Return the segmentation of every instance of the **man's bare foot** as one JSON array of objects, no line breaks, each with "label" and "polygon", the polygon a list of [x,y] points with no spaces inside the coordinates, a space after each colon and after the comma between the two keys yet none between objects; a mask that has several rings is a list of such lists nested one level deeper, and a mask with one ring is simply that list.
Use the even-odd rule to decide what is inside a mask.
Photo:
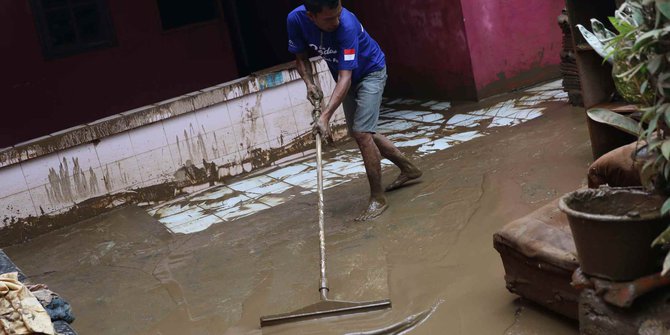
[{"label": "man's bare foot", "polygon": [[401,171],[400,175],[392,183],[387,186],[385,190],[386,192],[395,190],[401,187],[409,181],[420,178],[422,176],[423,172],[413,165],[409,165],[411,166],[405,171]]},{"label": "man's bare foot", "polygon": [[366,221],[374,219],[381,215],[388,207],[388,205],[385,196],[379,197],[371,197],[371,198],[367,207],[355,220],[356,221]]}]

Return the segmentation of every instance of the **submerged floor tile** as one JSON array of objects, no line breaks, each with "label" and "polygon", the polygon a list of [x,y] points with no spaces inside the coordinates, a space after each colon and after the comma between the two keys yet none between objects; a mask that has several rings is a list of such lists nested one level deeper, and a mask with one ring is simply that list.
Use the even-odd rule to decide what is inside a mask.
[{"label": "submerged floor tile", "polygon": [[263,195],[270,194],[281,194],[292,188],[293,186],[287,183],[279,181],[273,180],[273,182],[268,183],[252,189],[245,191],[244,194],[252,198],[255,198]]},{"label": "submerged floor tile", "polygon": [[491,116],[474,115],[464,114],[457,114],[447,121],[447,127],[452,129],[456,127],[475,127],[479,125],[481,121],[491,119]]},{"label": "submerged floor tile", "polygon": [[264,175],[260,175],[249,179],[244,179],[227,186],[232,189],[240,192],[244,192],[251,189],[257,188],[270,183],[274,182],[274,180],[268,176]]},{"label": "submerged floor tile", "polygon": [[417,151],[420,155],[430,154],[439,151],[445,150],[451,147],[454,140],[446,138],[441,138],[434,141],[425,144],[418,148]]},{"label": "submerged floor tile", "polygon": [[450,102],[440,102],[430,106],[431,109],[434,110],[438,110],[442,111],[447,110],[452,107]]},{"label": "submerged floor tile", "polygon": [[285,196],[271,195],[266,195],[261,197],[257,199],[257,201],[268,206],[273,207],[280,205],[287,202],[291,200],[296,196],[292,194],[290,195]]},{"label": "submerged floor tile", "polygon": [[[416,149],[415,154],[425,156],[488,134],[480,131],[466,131],[458,130],[486,125],[490,128],[513,126],[541,116],[544,109],[540,104],[550,101],[565,101],[568,95],[560,90],[560,80],[526,91],[527,96],[501,102],[491,107],[450,116],[446,122],[443,113],[424,111],[398,110],[388,106],[395,105],[420,105],[435,111],[443,111],[452,107],[449,102],[430,101],[426,102],[412,99],[397,99],[389,101],[383,106],[378,129],[399,147]],[[229,185],[211,188],[187,198],[176,200],[150,208],[148,212],[155,216],[173,232],[188,234],[204,230],[216,223],[236,220],[285,203],[291,200],[298,194],[311,194],[316,192],[317,182],[315,157],[306,161],[293,163],[261,175],[241,180]],[[360,152],[357,148],[349,149],[339,149],[335,156],[324,159],[324,189],[332,188],[358,178],[366,173]],[[392,162],[384,158],[381,162],[383,168],[394,166]],[[302,154],[315,155],[313,149]]]},{"label": "submerged floor tile", "polygon": [[485,135],[478,131],[470,131],[468,132],[467,132],[451,135],[446,138],[448,139],[460,142],[466,142]]},{"label": "submerged floor tile", "polygon": [[412,147],[421,145],[432,141],[428,138],[418,138],[416,139],[409,140],[403,141],[396,141],[395,143],[396,147],[400,148],[405,147]]},{"label": "submerged floor tile", "polygon": [[282,180],[286,178],[300,173],[309,168],[309,167],[302,164],[293,164],[269,173],[267,175],[278,180]]},{"label": "submerged floor tile", "polygon": [[206,203],[201,203],[197,205],[205,210],[212,211],[217,211],[236,206],[244,202],[249,201],[253,198],[246,194],[234,193],[222,198],[220,198],[215,201]]},{"label": "submerged floor tile", "polygon": [[191,234],[206,230],[206,229],[215,224],[223,222],[222,218],[212,215],[201,217],[194,220],[182,223],[167,223],[166,226],[168,229],[174,233]]},{"label": "submerged floor tile", "polygon": [[401,119],[406,120],[419,120],[424,116],[432,113],[427,112],[419,111],[418,111],[401,110],[399,111],[395,111],[386,113],[381,116],[382,119],[393,118]]},{"label": "submerged floor tile", "polygon": [[202,202],[216,200],[223,198],[234,193],[235,191],[225,186],[220,187],[207,193],[202,194],[190,199],[190,202]]},{"label": "submerged floor tile", "polygon": [[241,205],[226,209],[220,211],[215,213],[216,216],[226,220],[231,221],[248,216],[267,209],[272,208],[265,204],[259,202],[250,202],[241,204]]}]

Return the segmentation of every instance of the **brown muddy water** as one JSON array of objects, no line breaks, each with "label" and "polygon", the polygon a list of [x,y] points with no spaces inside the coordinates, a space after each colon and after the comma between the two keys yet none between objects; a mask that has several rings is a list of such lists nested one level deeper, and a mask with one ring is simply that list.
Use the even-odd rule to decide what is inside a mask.
[{"label": "brown muddy water", "polygon": [[[352,221],[368,198],[368,186],[364,176],[325,191],[328,267],[332,299],[363,301],[390,298],[394,304],[391,310],[259,329],[259,316],[287,312],[318,301],[318,245],[315,194],[298,195],[290,202],[235,221],[214,225],[202,232],[186,235],[169,233],[162,224],[138,207],[127,207],[60,230],[5,250],[34,282],[44,282],[71,301],[77,318],[73,326],[82,334],[405,334],[560,334],[578,335],[577,324],[519,299],[506,291],[501,259],[492,246],[492,234],[506,224],[583,185],[590,158],[585,112],[562,103],[551,103],[544,116],[512,128],[498,128],[488,135],[416,160],[425,173],[420,183],[389,193],[390,208],[380,219],[362,224]],[[397,172],[387,168],[383,179],[389,183]]]}]

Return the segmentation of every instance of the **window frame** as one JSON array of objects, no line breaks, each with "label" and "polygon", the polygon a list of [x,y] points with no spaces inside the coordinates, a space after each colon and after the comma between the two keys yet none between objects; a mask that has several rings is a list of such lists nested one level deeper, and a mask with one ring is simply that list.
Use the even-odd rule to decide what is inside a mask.
[{"label": "window frame", "polygon": [[174,27],[168,28],[164,27],[163,15],[161,13],[161,6],[158,0],[154,0],[156,11],[158,18],[158,26],[162,33],[166,34],[183,30],[200,26],[208,25],[218,23],[222,18],[221,10],[218,3],[219,0],[210,0],[214,6],[215,13],[213,19],[208,19],[201,21],[193,22]]},{"label": "window frame", "polygon": [[50,60],[72,56],[94,50],[105,48],[113,47],[117,45],[116,33],[107,0],[92,0],[89,2],[97,4],[100,14],[101,39],[94,42],[82,42],[79,37],[80,31],[76,25],[73,10],[77,5],[72,5],[71,0],[66,0],[66,4],[63,8],[68,8],[71,18],[74,25],[73,29],[76,37],[76,43],[69,46],[59,47],[52,45],[50,32],[48,28],[47,17],[47,12],[42,5],[42,0],[29,0],[37,30],[43,55],[46,60]]}]

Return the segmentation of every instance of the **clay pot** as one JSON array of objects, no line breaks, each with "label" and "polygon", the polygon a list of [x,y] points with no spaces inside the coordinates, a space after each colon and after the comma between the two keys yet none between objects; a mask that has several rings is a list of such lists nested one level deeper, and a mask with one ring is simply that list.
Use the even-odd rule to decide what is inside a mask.
[{"label": "clay pot", "polygon": [[616,188],[602,187],[598,189],[582,189],[568,194],[560,199],[559,208],[567,215],[577,250],[579,262],[583,272],[589,275],[612,281],[627,281],[660,271],[664,253],[659,247],[650,247],[654,239],[668,227],[668,217],[661,217],[660,210],[665,198],[659,195],[651,194],[640,188]]}]

